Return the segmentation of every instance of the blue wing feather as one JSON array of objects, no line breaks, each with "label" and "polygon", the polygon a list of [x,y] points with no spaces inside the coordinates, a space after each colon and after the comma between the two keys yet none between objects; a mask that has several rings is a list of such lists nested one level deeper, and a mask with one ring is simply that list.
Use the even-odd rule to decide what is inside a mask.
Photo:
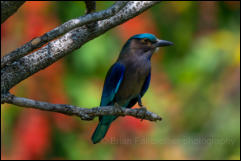
[{"label": "blue wing feather", "polygon": [[143,96],[149,87],[151,76],[151,71],[150,71],[144,83],[140,94],[141,94],[141,98]]},{"label": "blue wing feather", "polygon": [[102,94],[101,102],[100,106],[104,106],[109,105],[111,104],[118,90],[123,79],[124,73],[125,68],[124,65],[123,65],[118,62],[112,66],[108,72],[106,77]]}]

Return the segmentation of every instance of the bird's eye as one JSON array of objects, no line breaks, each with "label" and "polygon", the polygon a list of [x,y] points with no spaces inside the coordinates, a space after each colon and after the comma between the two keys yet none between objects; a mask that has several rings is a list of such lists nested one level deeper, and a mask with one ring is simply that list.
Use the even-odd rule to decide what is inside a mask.
[{"label": "bird's eye", "polygon": [[148,46],[151,46],[152,44],[152,42],[148,39],[145,38],[141,40],[142,43]]},{"label": "bird's eye", "polygon": [[141,42],[146,44],[150,41],[148,39],[144,38],[145,39],[141,39]]}]

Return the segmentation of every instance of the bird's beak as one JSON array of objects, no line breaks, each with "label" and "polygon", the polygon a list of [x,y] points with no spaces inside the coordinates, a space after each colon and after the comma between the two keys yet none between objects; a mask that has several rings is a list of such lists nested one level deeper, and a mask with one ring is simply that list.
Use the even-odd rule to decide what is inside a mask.
[{"label": "bird's beak", "polygon": [[164,40],[159,40],[158,38],[158,41],[153,45],[156,47],[160,47],[167,46],[174,45],[172,42]]}]

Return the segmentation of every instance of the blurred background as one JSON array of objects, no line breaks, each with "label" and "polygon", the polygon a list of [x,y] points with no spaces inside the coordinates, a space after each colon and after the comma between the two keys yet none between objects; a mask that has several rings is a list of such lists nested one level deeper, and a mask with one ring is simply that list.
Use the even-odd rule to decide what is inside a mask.
[{"label": "blurred background", "polygon": [[[132,117],[121,117],[114,122],[104,140],[95,146],[91,142],[91,136],[98,122],[97,118],[92,121],[82,121],[78,118],[51,112],[47,112],[5,104],[1,106],[1,159],[240,159],[240,2],[204,2],[161,2],[142,14],[96,38],[54,64],[23,81],[11,90],[14,95],[55,103],[71,104],[82,107],[91,108],[99,105],[105,76],[110,66],[115,62],[122,47],[129,37],[135,34],[144,33],[151,33],[162,39],[174,42],[175,46],[162,48],[152,57],[152,75],[150,87],[143,99],[143,103],[149,110],[162,116],[163,121],[157,122],[141,121]],[[48,2],[27,2],[11,17],[1,26],[1,56],[17,48],[33,38],[41,35],[68,20],[85,14],[85,6],[83,2]],[[109,7],[115,2],[97,2],[97,12]]]}]

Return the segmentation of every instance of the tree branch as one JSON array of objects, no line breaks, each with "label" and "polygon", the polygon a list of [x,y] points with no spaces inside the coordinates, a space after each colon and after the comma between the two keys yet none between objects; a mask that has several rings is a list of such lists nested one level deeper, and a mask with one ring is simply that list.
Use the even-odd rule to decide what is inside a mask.
[{"label": "tree branch", "polygon": [[76,106],[64,104],[52,104],[45,102],[38,101],[26,98],[18,97],[15,96],[10,94],[7,94],[3,97],[5,97],[5,101],[4,102],[11,104],[18,105],[16,106],[28,107],[41,110],[48,111],[56,112],[68,115],[72,115],[80,117],[83,120],[93,120],[95,117],[100,116],[108,115],[123,116],[130,116],[151,121],[161,121],[162,119],[161,117],[154,113],[148,111],[144,111],[140,109],[132,109],[122,108],[124,107],[117,108],[113,106],[104,106],[92,108],[91,109],[78,107]]},{"label": "tree branch", "polygon": [[21,8],[21,5],[26,1],[1,1],[1,24],[17,11],[20,6]]},{"label": "tree branch", "polygon": [[[21,47],[5,55],[1,60],[1,68],[2,68],[7,64],[9,64],[18,59],[26,55],[36,49],[42,46],[48,42],[72,30],[73,29],[92,22],[105,19],[110,17],[114,15],[122,9],[127,3],[126,1],[119,1],[121,2],[116,2],[114,5],[107,9],[99,12],[93,13],[88,14],[75,19],[70,20],[66,22],[52,30],[39,37],[33,39],[25,44]],[[91,7],[88,5],[89,9],[93,9],[93,5],[91,2],[92,6]],[[87,3],[89,4],[90,2]]]},{"label": "tree branch", "polygon": [[63,57],[82,46],[85,43],[95,38],[104,33],[110,29],[134,17],[143,12],[158,2],[154,1],[131,1],[126,4],[124,8],[115,15],[107,19],[98,22],[98,26],[93,30],[89,30],[84,26],[75,29],[67,33],[61,37],[48,43],[49,44],[36,51],[17,60],[11,64],[4,67],[1,71],[1,94],[7,93],[11,88],[23,80],[27,78],[37,72],[47,67],[58,60]]}]

